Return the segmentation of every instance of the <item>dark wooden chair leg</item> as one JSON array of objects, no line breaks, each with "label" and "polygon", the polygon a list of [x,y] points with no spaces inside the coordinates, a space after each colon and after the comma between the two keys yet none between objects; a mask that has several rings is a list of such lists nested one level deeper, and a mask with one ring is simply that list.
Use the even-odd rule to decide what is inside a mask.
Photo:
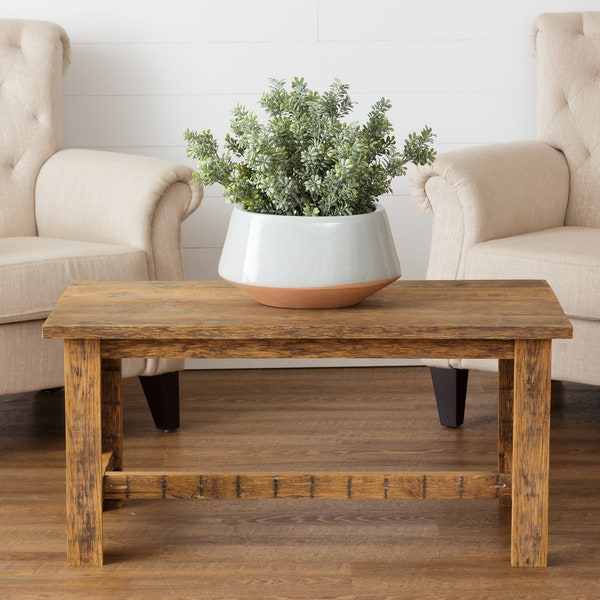
[{"label": "dark wooden chair leg", "polygon": [[176,430],[180,427],[179,404],[179,372],[171,372],[152,376],[140,376],[139,378],[156,427],[165,432],[171,432]]},{"label": "dark wooden chair leg", "polygon": [[456,428],[461,426],[464,421],[468,376],[469,371],[466,369],[451,369],[432,367],[430,369],[439,416],[440,422],[443,426]]}]

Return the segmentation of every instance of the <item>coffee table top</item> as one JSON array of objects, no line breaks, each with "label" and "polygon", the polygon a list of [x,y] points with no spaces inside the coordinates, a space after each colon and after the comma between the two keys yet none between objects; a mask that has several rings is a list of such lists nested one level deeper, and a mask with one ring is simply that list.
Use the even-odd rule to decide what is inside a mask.
[{"label": "coffee table top", "polygon": [[223,282],[189,281],[155,282],[75,282],[67,288],[43,327],[44,338],[121,340],[152,339],[266,340],[271,339],[404,339],[468,339],[493,340],[572,338],[572,326],[546,281],[530,280],[422,281],[401,280],[378,292],[358,305],[349,308],[308,310],[271,308],[257,303],[242,292]]}]

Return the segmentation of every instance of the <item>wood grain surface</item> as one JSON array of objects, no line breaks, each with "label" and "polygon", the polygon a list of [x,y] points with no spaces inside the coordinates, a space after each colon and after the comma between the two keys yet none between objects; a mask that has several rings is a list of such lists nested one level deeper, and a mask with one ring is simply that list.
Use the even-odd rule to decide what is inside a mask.
[{"label": "wood grain surface", "polygon": [[571,336],[571,327],[550,287],[543,281],[407,281],[394,283],[356,306],[343,309],[297,310],[271,308],[259,304],[238,290],[222,282],[78,282],[68,288],[43,327],[44,336],[51,338],[144,339],[196,339],[225,340],[231,339],[378,340],[460,339],[509,340],[522,337],[525,329],[528,339],[567,338]]},{"label": "wood grain surface", "polygon": [[[226,499],[284,497],[361,498],[503,498],[512,490],[511,565],[546,567],[548,548],[548,465],[551,339],[572,337],[572,327],[546,281],[409,281],[392,285],[354,308],[330,310],[282,310],[262,306],[226,284],[215,282],[83,282],[70,285],[43,327],[45,337],[65,337],[67,461],[67,492],[68,562],[73,565],[103,565],[102,500],[117,501],[130,498],[203,497]],[[361,473],[219,473],[122,472],[120,375],[118,360],[123,356],[208,357],[398,357],[484,357],[500,359],[498,452],[500,469],[491,473]],[[116,472],[103,472],[103,464],[110,464]],[[83,425],[88,410],[94,416]],[[114,454],[103,459],[102,452]]]}]

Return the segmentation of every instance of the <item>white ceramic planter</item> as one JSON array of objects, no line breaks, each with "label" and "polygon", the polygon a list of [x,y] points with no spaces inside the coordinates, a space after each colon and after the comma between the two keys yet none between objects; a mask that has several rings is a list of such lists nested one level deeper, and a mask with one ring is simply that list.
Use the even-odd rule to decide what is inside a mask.
[{"label": "white ceramic planter", "polygon": [[287,308],[333,308],[353,305],[397,279],[401,271],[385,210],[380,205],[373,213],[336,217],[311,217],[267,215],[248,212],[236,204],[232,214],[219,265],[219,273],[222,278],[245,291],[253,298],[266,305]]}]

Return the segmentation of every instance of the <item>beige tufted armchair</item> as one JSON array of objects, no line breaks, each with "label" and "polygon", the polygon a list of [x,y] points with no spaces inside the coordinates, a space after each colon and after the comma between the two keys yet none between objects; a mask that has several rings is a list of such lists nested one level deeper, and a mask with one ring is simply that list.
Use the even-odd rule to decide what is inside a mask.
[{"label": "beige tufted armchair", "polygon": [[[412,193],[423,209],[433,216],[433,239],[427,277],[431,279],[459,279],[534,278],[548,280],[574,327],[574,340],[555,341],[553,348],[553,379],[600,385],[600,12],[542,14],[536,18],[533,28],[533,51],[538,67],[538,140],[469,148],[439,156],[433,166],[420,168],[411,174]],[[446,361],[430,361],[441,423],[450,426],[462,425],[468,369],[496,369],[495,362],[453,359]]]},{"label": "beige tufted armchair", "polygon": [[[41,326],[66,286],[74,279],[134,280],[183,278],[180,236],[180,223],[199,206],[203,191],[191,184],[192,169],[153,158],[79,149],[59,150],[61,139],[61,85],[63,73],[69,63],[70,45],[66,33],[54,23],[0,19],[0,395],[63,386],[62,343],[41,338]],[[178,371],[182,366],[180,360],[130,360],[124,367],[124,376],[140,375],[157,426],[164,430],[178,427]]]}]

